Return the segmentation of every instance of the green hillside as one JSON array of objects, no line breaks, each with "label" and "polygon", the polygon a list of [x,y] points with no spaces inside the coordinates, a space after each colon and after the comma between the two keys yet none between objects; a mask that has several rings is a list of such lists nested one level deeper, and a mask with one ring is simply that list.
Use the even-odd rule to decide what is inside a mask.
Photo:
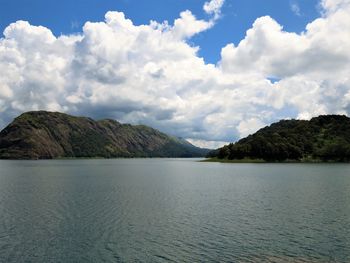
[{"label": "green hillside", "polygon": [[234,143],[225,146],[209,153],[207,157],[214,157],[223,160],[257,160],[259,159],[267,161],[333,161],[346,162],[350,161],[350,118],[343,115],[324,115],[313,118],[309,121],[303,120],[282,120],[267,127],[261,129],[255,133]]},{"label": "green hillside", "polygon": [[135,126],[127,124],[121,124],[117,121],[108,119],[97,121],[90,118],[70,116],[66,114],[55,112],[38,111],[34,112],[28,112],[21,115],[0,132],[0,159],[39,159],[87,157],[100,157],[104,158],[123,157],[200,157],[206,154],[208,150],[196,147],[184,140],[175,137],[169,136],[155,129],[142,125]]}]

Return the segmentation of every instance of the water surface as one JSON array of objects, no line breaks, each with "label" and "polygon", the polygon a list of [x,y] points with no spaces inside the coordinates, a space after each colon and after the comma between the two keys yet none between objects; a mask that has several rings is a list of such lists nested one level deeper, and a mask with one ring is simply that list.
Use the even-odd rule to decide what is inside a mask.
[{"label": "water surface", "polygon": [[350,262],[350,164],[236,164],[202,163],[192,159],[117,159],[113,160],[62,160],[40,161],[0,161],[0,262],[214,262]]}]

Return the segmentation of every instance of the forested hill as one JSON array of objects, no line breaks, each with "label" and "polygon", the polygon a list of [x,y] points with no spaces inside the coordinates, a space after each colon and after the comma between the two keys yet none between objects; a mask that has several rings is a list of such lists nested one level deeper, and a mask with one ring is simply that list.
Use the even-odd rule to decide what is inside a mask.
[{"label": "forested hill", "polygon": [[106,158],[119,157],[201,157],[208,153],[208,150],[199,148],[182,139],[167,135],[147,126],[137,125],[122,124],[114,120],[107,119],[98,121],[84,117],[78,117],[56,112],[36,111],[25,113],[16,118],[13,122],[0,132],[0,159],[43,159],[75,157],[102,157]]},{"label": "forested hill", "polygon": [[261,129],[254,134],[209,153],[208,157],[216,157],[220,159],[238,160],[245,159],[261,159],[267,161],[283,161],[287,160],[304,161],[350,161],[350,118],[343,115],[323,115],[313,118],[309,121],[303,120],[283,120]]}]

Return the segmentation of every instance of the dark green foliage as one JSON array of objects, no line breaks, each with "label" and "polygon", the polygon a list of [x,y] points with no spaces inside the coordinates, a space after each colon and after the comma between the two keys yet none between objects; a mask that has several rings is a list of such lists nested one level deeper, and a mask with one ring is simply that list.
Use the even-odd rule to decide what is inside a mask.
[{"label": "dark green foliage", "polygon": [[279,161],[292,160],[296,161],[309,160],[334,161],[350,161],[350,118],[342,115],[324,115],[311,119],[310,121],[298,120],[283,120],[261,129],[256,133],[238,141],[225,146],[209,154],[209,157],[216,157],[222,159],[262,159],[268,161]]},{"label": "dark green foliage", "polygon": [[53,112],[38,111],[25,113],[18,117],[0,133],[0,158],[5,159],[39,159],[77,157],[101,157],[105,158],[122,157],[200,157],[206,154],[208,150],[196,147],[184,140],[167,135],[149,127],[141,125],[135,126],[127,124],[121,124],[114,120],[107,120],[95,121],[89,118],[81,117],[76,117],[61,113]]}]

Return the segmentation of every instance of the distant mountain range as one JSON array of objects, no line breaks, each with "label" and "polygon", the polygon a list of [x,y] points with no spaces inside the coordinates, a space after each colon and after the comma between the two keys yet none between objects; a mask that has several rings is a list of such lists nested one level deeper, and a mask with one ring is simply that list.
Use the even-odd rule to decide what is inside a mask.
[{"label": "distant mountain range", "polygon": [[121,157],[201,157],[207,154],[209,150],[196,147],[183,139],[167,135],[155,129],[142,125],[136,125],[122,124],[114,120],[108,119],[97,121],[90,118],[82,117],[77,117],[58,112],[34,111],[22,114],[0,132],[0,159],[40,159],[92,157],[110,158]]},{"label": "distant mountain range", "polygon": [[251,161],[255,160],[274,161],[333,161],[346,162],[350,161],[350,118],[343,115],[324,115],[313,118],[309,121],[303,120],[282,120],[267,127],[261,129],[254,134],[242,139],[235,143],[232,143],[209,153],[207,157],[213,157],[222,161],[237,160],[235,161],[244,160]]}]

